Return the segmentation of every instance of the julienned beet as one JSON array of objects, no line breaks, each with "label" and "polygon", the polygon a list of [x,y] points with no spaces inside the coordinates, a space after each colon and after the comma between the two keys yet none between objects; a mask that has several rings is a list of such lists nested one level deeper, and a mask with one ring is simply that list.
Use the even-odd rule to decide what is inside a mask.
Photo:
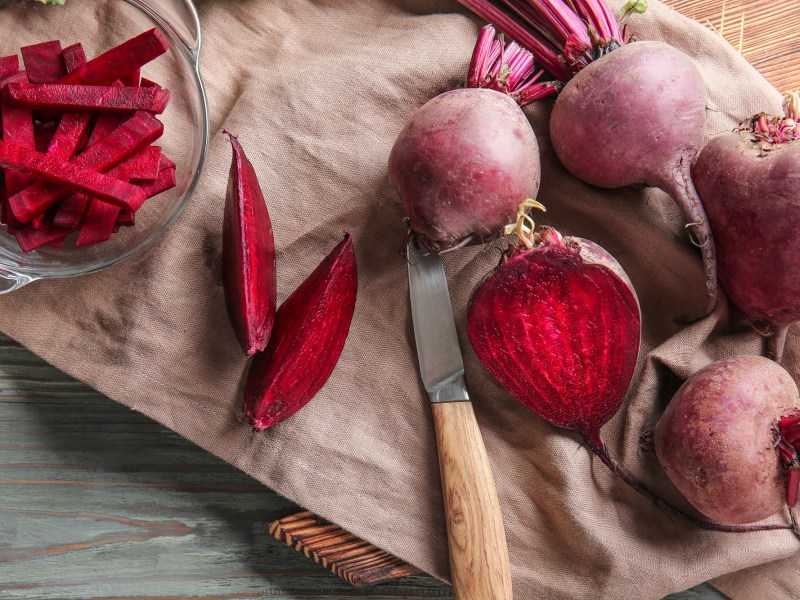
[{"label": "julienned beet", "polygon": [[141,77],[140,67],[165,53],[170,47],[161,33],[154,28],[88,61],[80,43],[63,48],[58,40],[21,48],[25,70],[21,72],[18,55],[0,57],[0,85],[3,138],[0,144],[0,164],[4,169],[5,185],[0,201],[0,220],[26,253],[46,245],[60,248],[69,234],[78,232],[75,249],[106,241],[123,226],[135,226],[135,214],[146,200],[176,186],[176,165],[152,144],[163,135],[163,125],[154,115],[166,110],[170,92]]}]

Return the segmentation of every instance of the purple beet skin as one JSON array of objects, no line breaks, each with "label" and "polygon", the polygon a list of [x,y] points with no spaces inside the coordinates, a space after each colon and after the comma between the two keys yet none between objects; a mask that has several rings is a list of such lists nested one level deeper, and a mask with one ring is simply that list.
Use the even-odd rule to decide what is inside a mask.
[{"label": "purple beet skin", "polygon": [[796,126],[797,113],[793,112],[791,94],[787,96],[785,117],[757,116],[740,130],[719,135],[709,143],[699,156],[693,172],[696,185],[705,206],[717,245],[720,282],[732,301],[762,334],[769,336],[771,356],[780,362],[788,326],[800,319],[800,238],[797,234],[800,224],[800,131]]}]

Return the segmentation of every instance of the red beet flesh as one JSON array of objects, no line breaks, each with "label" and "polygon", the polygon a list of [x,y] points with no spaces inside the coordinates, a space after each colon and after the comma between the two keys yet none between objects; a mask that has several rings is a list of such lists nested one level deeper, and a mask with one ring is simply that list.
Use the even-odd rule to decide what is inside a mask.
[{"label": "red beet flesh", "polygon": [[20,49],[29,82],[36,84],[43,83],[53,83],[66,75],[67,71],[62,54],[62,49],[60,41],[56,40],[24,47]]},{"label": "red beet flesh", "polygon": [[147,146],[163,134],[163,127],[155,118],[144,116],[142,110],[158,114],[166,108],[170,93],[151,81],[146,88],[140,87],[142,66],[167,51],[169,46],[163,35],[154,28],[87,62],[81,43],[63,48],[58,40],[21,48],[27,74],[19,71],[18,56],[0,57],[0,86],[2,93],[3,140],[0,144],[0,165],[4,170],[4,185],[0,187],[0,222],[6,226],[8,233],[16,236],[23,251],[28,252],[45,245],[60,248],[69,234],[76,231],[75,249],[106,240],[122,226],[134,226],[136,212],[147,199],[176,186],[175,164],[162,155],[160,148]]},{"label": "red beet flesh", "polygon": [[114,82],[127,76],[163,54],[169,49],[169,44],[163,34],[156,29],[152,29],[133,38],[97,57],[61,79],[59,83],[68,84],[110,85]]},{"label": "red beet flesh", "polygon": [[[53,159],[52,162],[63,172],[73,169],[92,170],[97,175],[108,171],[156,140],[163,134],[163,125],[148,113],[139,111],[135,116],[122,124],[111,134],[96,144],[91,146],[80,155],[68,163]],[[9,198],[9,202],[15,216],[21,221],[25,222],[46,211],[61,199],[69,195],[69,189],[65,189],[63,180],[55,183],[42,182],[31,186]],[[137,210],[147,197],[142,192],[125,200],[121,198],[92,194],[97,197],[126,208]]]},{"label": "red beet flesh", "polygon": [[478,289],[471,300],[468,319],[468,335],[477,356],[495,378],[521,403],[548,422],[575,431],[599,449],[602,444],[598,431],[619,409],[632,379],[638,356],[641,329],[639,305],[633,288],[618,263],[604,250],[592,242],[576,238],[563,238],[553,230],[544,229],[540,243],[531,250],[518,251],[502,264]]},{"label": "red beet flesh", "polygon": [[[8,142],[0,142],[0,166],[13,169],[24,169],[48,181],[58,185],[60,189],[70,189],[80,191],[114,204],[128,208],[142,204],[146,197],[140,188],[76,164],[68,163]],[[10,199],[13,210],[17,194]],[[31,214],[26,220],[37,215]]]},{"label": "red beet flesh", "polygon": [[800,220],[800,140],[774,145],[755,139],[748,130],[722,134],[711,141],[701,153],[693,171],[696,186],[706,208],[717,247],[720,282],[732,301],[753,324],[758,331],[770,336],[773,357],[780,362],[787,327],[800,319],[800,240],[796,235]]},{"label": "red beet flesh", "polygon": [[539,150],[535,136],[524,114],[510,97],[490,89],[460,89],[443,93],[416,110],[398,136],[389,158],[389,178],[402,200],[411,227],[425,245],[436,251],[448,250],[470,240],[481,241],[495,237],[506,225],[515,221],[518,205],[528,198],[535,198],[540,184]]},{"label": "red beet flesh", "polygon": [[279,308],[269,345],[264,352],[256,355],[248,372],[245,387],[245,419],[257,430],[263,430],[289,417],[308,403],[324,385],[332,373],[344,347],[355,308],[358,282],[355,253],[350,235],[346,234],[344,239]]},{"label": "red beet flesh", "polygon": [[161,88],[152,88],[76,85],[44,84],[39,85],[13,84],[4,89],[5,97],[13,104],[37,109],[73,111],[111,111],[115,112],[144,111],[160,114],[165,110],[170,98],[169,92]]},{"label": "red beet flesh", "polygon": [[733,523],[753,523],[778,512],[785,506],[787,493],[787,478],[775,446],[779,421],[785,413],[800,406],[800,398],[797,387],[789,374],[774,362],[758,356],[738,356],[713,363],[695,374],[680,388],[656,426],[655,445],[659,460],[672,481],[694,507],[711,519]]},{"label": "red beet flesh", "polygon": [[647,41],[624,45],[590,64],[569,81],[557,98],[552,115],[550,128],[555,151],[563,163],[575,176],[592,185],[609,188],[643,185],[658,187],[670,194],[683,212],[694,240],[701,247],[705,265],[708,296],[707,313],[713,309],[716,296],[716,271],[713,240],[707,218],[691,179],[691,165],[702,145],[706,119],[707,91],[701,75],[691,59],[667,44]]},{"label": "red beet flesh", "polygon": [[230,134],[233,155],[225,204],[223,228],[223,278],[227,310],[239,343],[246,354],[251,355],[266,349],[274,325],[277,301],[277,282],[273,231],[268,211],[256,173],[237,138]]}]

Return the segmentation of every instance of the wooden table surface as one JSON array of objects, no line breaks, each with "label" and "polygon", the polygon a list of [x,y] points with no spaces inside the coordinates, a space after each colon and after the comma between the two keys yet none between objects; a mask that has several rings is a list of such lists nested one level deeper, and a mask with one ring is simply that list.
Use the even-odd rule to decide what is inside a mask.
[{"label": "wooden table surface", "polygon": [[[367,589],[355,589],[269,537],[266,523],[299,509],[252,479],[152,421],[117,404],[64,375],[6,337],[0,336],[0,561],[0,598],[42,599],[47,598],[126,598],[230,600],[249,598],[328,599],[452,598],[449,587],[429,577],[415,577]],[[723,22],[721,0],[669,0],[672,5],[704,23],[708,20],[738,48],[742,14],[744,18],[743,53],[782,90],[799,87],[800,32],[783,24],[798,22],[800,2],[774,3],[764,0],[728,0]],[[723,598],[708,585],[669,597],[674,600]]]}]

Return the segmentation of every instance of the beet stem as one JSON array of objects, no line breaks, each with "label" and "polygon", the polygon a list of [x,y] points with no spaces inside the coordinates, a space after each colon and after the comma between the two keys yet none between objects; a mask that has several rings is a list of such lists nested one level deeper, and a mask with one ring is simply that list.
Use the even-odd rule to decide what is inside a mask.
[{"label": "beet stem", "polygon": [[658,187],[670,195],[679,207],[687,223],[686,228],[691,238],[693,244],[701,250],[706,278],[707,302],[704,314],[698,319],[680,318],[680,322],[690,322],[700,320],[713,312],[717,302],[717,290],[718,284],[717,277],[715,244],[706,212],[692,180],[690,171],[692,162],[686,156],[676,170],[673,177],[667,177]]},{"label": "beet stem", "polygon": [[504,10],[497,7],[487,0],[459,0],[464,6],[488,22],[493,23],[497,29],[530,51],[538,63],[542,65],[552,76],[563,82],[568,81],[572,76],[561,51],[541,35],[522,24]]},{"label": "beet stem", "polygon": [[732,525],[716,523],[695,517],[676,507],[656,494],[635,476],[612,458],[605,443],[601,442],[599,444],[591,441],[587,437],[587,443],[596,456],[614,473],[633,489],[648,499],[665,514],[675,517],[681,517],[706,530],[734,533],[794,529],[791,525],[772,524],[760,525]]},{"label": "beet stem", "polygon": [[779,364],[782,362],[789,325],[785,325],[780,327],[771,335],[767,339],[768,351],[767,353],[769,358]]}]

